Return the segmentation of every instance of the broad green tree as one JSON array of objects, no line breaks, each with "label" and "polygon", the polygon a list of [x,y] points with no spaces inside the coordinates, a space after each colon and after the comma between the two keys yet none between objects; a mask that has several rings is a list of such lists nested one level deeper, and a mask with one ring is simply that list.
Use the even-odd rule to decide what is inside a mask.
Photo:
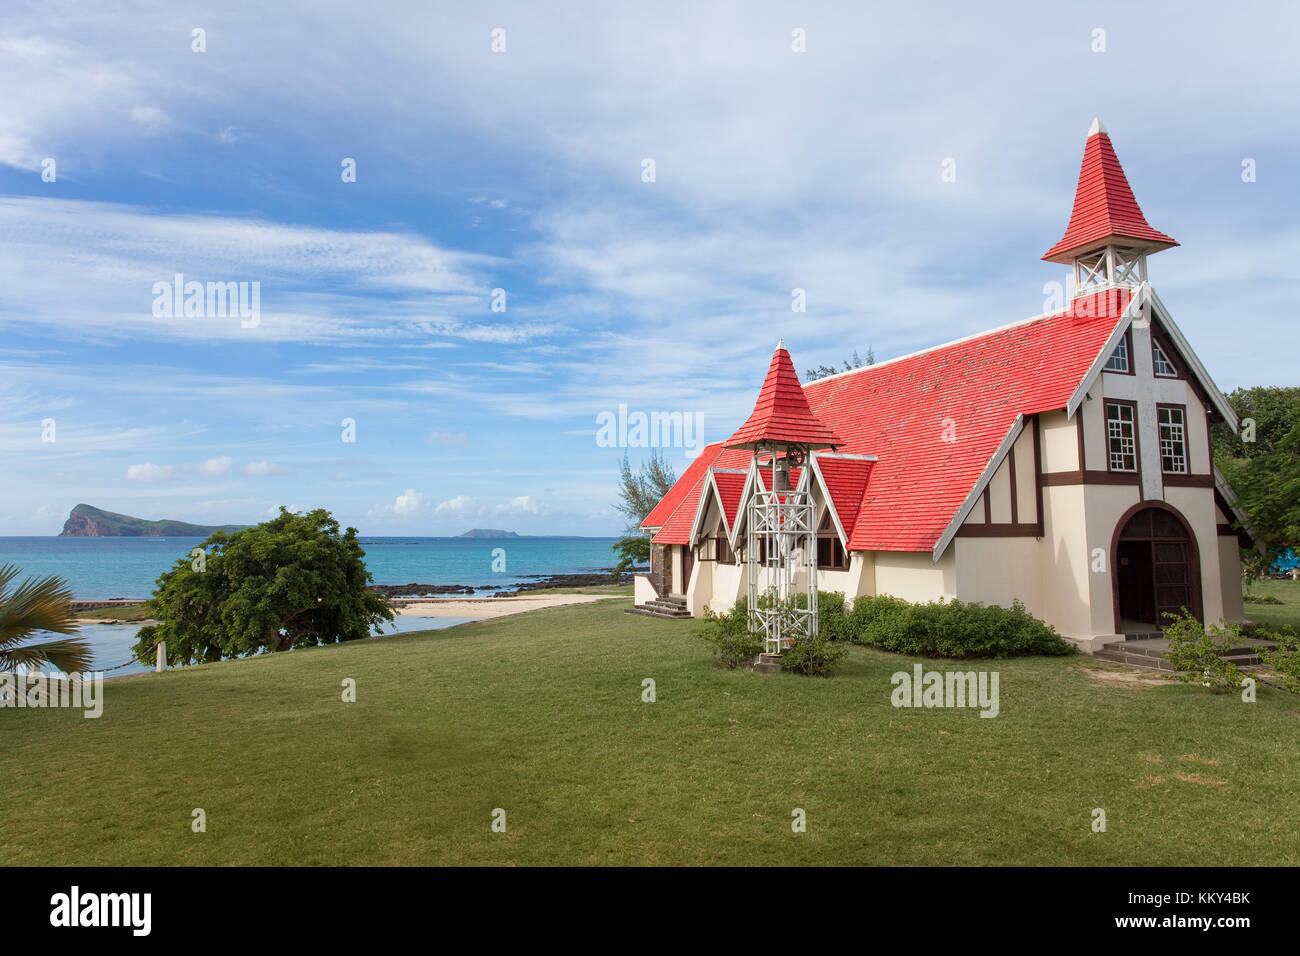
[{"label": "broad green tree", "polygon": [[141,628],[135,650],[138,660],[149,660],[158,641],[165,641],[169,664],[186,664],[367,638],[380,623],[394,619],[388,598],[369,589],[371,579],[354,527],[340,533],[339,524],[324,508],[298,514],[281,507],[278,517],[233,534],[217,531],[202,544],[202,553],[186,555],[160,577],[148,603],[151,613],[162,623]]},{"label": "broad green tree", "polygon": [[624,536],[611,547],[621,557],[614,571],[614,577],[618,577],[630,566],[650,563],[650,537],[640,527],[642,521],[675,484],[677,476],[660,449],[654,449],[638,471],[633,472],[626,452],[620,470],[619,499],[614,508],[628,520]]},{"label": "broad green tree", "polygon": [[1234,390],[1228,398],[1243,425],[1236,436],[1222,424],[1215,426],[1212,433],[1215,462],[1238,497],[1241,505],[1249,517],[1256,541],[1271,550],[1300,541],[1300,387],[1254,387]]}]

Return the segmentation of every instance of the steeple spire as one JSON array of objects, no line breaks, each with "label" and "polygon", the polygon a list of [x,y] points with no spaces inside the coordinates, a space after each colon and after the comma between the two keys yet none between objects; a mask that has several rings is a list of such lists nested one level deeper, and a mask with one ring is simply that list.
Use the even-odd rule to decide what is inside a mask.
[{"label": "steeple spire", "polygon": [[1146,254],[1179,245],[1171,237],[1152,228],[1143,215],[1114,150],[1108,133],[1099,118],[1094,118],[1088,134],[1072,212],[1065,234],[1042,258],[1047,261],[1075,265],[1077,291],[1086,292],[1101,285],[1134,285],[1146,279]]},{"label": "steeple spire", "polygon": [[790,356],[782,340],[773,355],[768,372],[750,417],[728,440],[725,447],[758,449],[759,445],[769,449],[789,445],[799,445],[809,449],[838,446],[843,442],[812,413]]}]

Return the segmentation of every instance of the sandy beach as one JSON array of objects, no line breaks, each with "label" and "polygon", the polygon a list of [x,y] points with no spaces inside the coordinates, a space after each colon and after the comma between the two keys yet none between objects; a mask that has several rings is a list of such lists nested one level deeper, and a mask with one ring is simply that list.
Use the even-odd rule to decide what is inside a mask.
[{"label": "sandy beach", "polygon": [[490,598],[460,598],[402,599],[403,605],[395,611],[402,616],[433,617],[449,617],[487,619],[530,611],[609,599],[605,596],[585,594],[557,594],[549,595]]}]

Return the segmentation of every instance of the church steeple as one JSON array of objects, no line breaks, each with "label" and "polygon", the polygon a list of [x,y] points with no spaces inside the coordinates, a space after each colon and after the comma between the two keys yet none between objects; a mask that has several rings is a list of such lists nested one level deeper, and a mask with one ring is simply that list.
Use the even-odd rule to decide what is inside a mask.
[{"label": "church steeple", "polygon": [[1047,261],[1074,265],[1076,293],[1083,294],[1109,286],[1136,286],[1146,279],[1147,254],[1178,245],[1172,238],[1152,228],[1143,215],[1116,155],[1108,134],[1098,118],[1094,118],[1086,143],[1073,209],[1065,234],[1042,258]]}]

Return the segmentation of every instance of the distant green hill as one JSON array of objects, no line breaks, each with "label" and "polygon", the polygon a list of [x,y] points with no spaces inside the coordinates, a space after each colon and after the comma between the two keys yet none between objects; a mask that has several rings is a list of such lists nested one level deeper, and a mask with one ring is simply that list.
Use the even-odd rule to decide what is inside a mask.
[{"label": "distant green hill", "polygon": [[172,520],[148,520],[102,510],[86,504],[78,504],[72,510],[59,536],[154,536],[158,537],[177,536],[207,537],[216,531],[235,532],[248,526],[241,525],[207,526]]}]

